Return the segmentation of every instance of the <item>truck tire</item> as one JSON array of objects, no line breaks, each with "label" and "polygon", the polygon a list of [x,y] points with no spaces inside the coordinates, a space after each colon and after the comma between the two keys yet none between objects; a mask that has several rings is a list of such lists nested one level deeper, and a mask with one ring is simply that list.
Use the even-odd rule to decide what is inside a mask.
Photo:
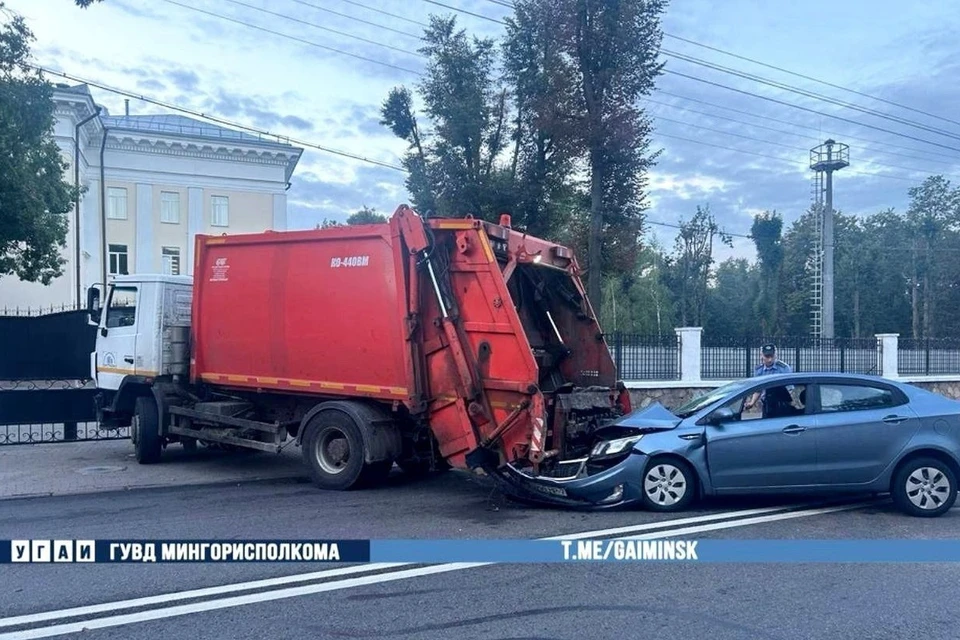
[{"label": "truck tire", "polygon": [[390,465],[376,462],[368,465],[364,463],[364,443],[360,428],[350,416],[339,410],[330,409],[321,411],[314,416],[307,425],[304,436],[303,456],[310,468],[314,483],[320,488],[330,490],[345,490],[381,480],[390,469]]},{"label": "truck tire", "polygon": [[152,464],[158,462],[161,456],[162,443],[159,431],[160,425],[159,409],[153,395],[141,396],[136,399],[134,414],[131,421],[131,438],[134,444],[136,459],[141,464]]}]

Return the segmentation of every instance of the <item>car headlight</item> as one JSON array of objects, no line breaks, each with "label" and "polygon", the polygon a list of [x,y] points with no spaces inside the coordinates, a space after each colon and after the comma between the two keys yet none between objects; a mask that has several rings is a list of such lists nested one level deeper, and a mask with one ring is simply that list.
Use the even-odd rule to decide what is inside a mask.
[{"label": "car headlight", "polygon": [[635,444],[642,439],[643,434],[601,442],[595,446],[591,452],[591,457],[598,457],[614,455],[622,452]]}]

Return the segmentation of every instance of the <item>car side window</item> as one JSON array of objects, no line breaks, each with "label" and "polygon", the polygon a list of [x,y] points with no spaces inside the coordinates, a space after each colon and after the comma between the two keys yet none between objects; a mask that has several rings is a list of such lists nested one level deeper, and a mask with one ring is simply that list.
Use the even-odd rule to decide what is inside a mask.
[{"label": "car side window", "polygon": [[893,393],[889,390],[882,388],[858,385],[825,384],[820,386],[820,411],[826,413],[878,409],[896,406],[897,401]]},{"label": "car side window", "polygon": [[[769,387],[762,391],[752,392],[737,398],[724,406],[733,413],[735,421],[749,421],[805,414],[806,390],[805,385],[790,385]],[[749,400],[755,400],[752,406],[748,406]]]}]

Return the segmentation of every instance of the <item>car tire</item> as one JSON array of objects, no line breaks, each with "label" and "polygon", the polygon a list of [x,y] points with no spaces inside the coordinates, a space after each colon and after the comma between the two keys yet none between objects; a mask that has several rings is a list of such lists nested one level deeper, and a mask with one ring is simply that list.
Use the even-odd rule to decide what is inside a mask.
[{"label": "car tire", "polygon": [[898,508],[909,515],[920,517],[937,517],[951,509],[956,501],[958,489],[956,475],[949,465],[935,458],[922,457],[911,460],[901,466],[894,477],[891,489],[892,498]]},{"label": "car tire", "polygon": [[696,497],[696,478],[694,470],[688,463],[673,457],[657,457],[651,459],[646,466],[640,484],[643,506],[648,510],[662,512],[673,512],[685,510]]},{"label": "car tire", "polygon": [[159,432],[160,424],[159,410],[155,398],[151,395],[136,398],[134,414],[131,423],[131,438],[134,444],[136,460],[141,464],[153,464],[160,461],[162,446],[162,440]]}]

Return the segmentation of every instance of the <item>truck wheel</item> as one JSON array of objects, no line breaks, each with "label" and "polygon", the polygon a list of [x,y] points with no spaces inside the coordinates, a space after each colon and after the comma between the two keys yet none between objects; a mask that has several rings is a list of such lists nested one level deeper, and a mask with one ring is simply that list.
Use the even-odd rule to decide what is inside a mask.
[{"label": "truck wheel", "polygon": [[377,469],[365,469],[363,439],[360,429],[349,416],[339,410],[326,410],[320,412],[310,420],[304,438],[303,455],[311,470],[314,481],[320,488],[330,490],[346,490],[358,484]]},{"label": "truck wheel", "polygon": [[141,464],[152,464],[158,462],[161,456],[162,441],[159,432],[160,423],[158,406],[153,396],[141,396],[136,399],[134,413],[131,423],[131,438],[134,444],[136,459]]}]

